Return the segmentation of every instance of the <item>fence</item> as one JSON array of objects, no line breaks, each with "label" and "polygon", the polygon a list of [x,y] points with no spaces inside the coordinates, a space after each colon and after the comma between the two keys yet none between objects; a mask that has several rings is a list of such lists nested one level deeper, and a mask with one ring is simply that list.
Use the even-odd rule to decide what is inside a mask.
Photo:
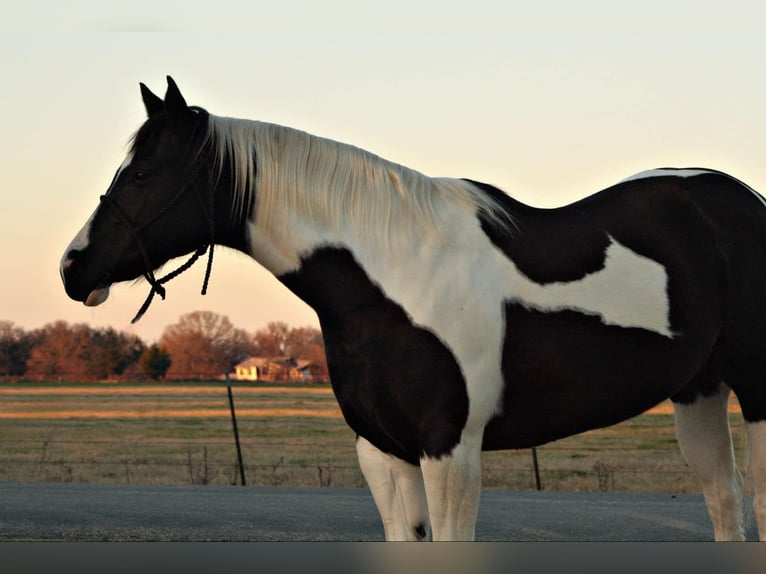
[{"label": "fence", "polygon": [[[324,443],[320,445],[307,441],[283,440],[246,440],[241,443],[243,465],[240,469],[233,441],[198,440],[138,442],[132,441],[51,439],[41,442],[24,440],[0,447],[0,481],[29,482],[33,481],[144,484],[242,484],[242,472],[248,485],[344,487],[364,487],[365,483],[357,464],[354,443]],[[587,450],[547,446],[538,449],[540,486],[545,490],[650,492],[696,492],[699,488],[694,477],[679,456],[636,456],[620,448]],[[484,453],[483,482],[485,488],[526,490],[538,487],[531,450]]]},{"label": "fence", "polygon": [[[365,482],[358,467],[353,433],[341,418],[331,391],[325,387],[265,387],[257,385],[234,387],[240,438],[240,453],[236,449],[226,385],[106,385],[17,385],[0,388],[0,481],[57,481],[168,484],[242,484],[244,475],[247,485],[365,487]],[[682,459],[675,440],[671,414],[647,414],[606,429],[601,429],[538,447],[540,485],[544,490],[652,492],[699,492],[697,481]],[[485,488],[530,490],[537,487],[531,450],[484,452],[483,456],[483,484]],[[744,436],[741,414],[732,416],[732,427],[736,436]],[[741,460],[744,439],[738,437],[736,449]]]}]

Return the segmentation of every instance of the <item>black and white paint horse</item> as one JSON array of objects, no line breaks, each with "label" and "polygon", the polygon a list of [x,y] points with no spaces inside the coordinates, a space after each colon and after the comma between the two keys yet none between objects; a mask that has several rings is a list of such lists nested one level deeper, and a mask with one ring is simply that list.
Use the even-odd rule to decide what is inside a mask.
[{"label": "black and white paint horse", "polygon": [[93,306],[105,301],[110,284],[146,276],[157,294],[164,288],[153,272],[169,259],[217,243],[249,254],[317,312],[325,339],[332,386],[346,421],[358,435],[358,458],[382,518],[387,539],[473,539],[479,501],[482,450],[524,448],[627,419],[670,397],[675,407],[678,440],[688,463],[698,473],[718,540],[743,538],[742,480],[734,459],[726,408],[731,390],[737,393],[746,420],[752,474],[757,491],[754,505],[761,536],[766,536],[766,203],[755,191],[728,175],[705,169],[663,169],[639,174],[595,195],[556,210],[525,206],[488,185],[468,180],[431,178],[359,149],[277,125],[215,116],[187,104],[171,78],[164,101],[141,85],[147,117],[100,205],[62,256],[61,272],[69,297]]}]

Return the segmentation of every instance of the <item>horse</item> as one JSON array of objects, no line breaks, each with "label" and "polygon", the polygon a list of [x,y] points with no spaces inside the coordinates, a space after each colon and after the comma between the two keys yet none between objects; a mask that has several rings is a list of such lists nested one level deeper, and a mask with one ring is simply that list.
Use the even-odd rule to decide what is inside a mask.
[{"label": "horse", "polygon": [[[151,291],[139,317],[169,280],[207,252],[206,290],[214,244],[247,253],[316,311],[325,342],[332,389],[347,424],[355,431],[358,460],[378,510],[387,540],[473,540],[481,488],[481,451],[527,448],[634,417],[668,398],[673,401],[678,441],[685,460],[698,476],[717,540],[743,540],[742,478],[734,457],[727,408],[731,392],[738,397],[746,425],[756,518],[762,540],[766,532],[766,201],[745,183],[716,170],[697,168],[665,168],[643,172],[576,202],[550,210],[525,205],[489,184],[469,179],[433,178],[353,146],[274,124],[217,116],[188,103],[170,76],[164,99],[139,85],[148,117],[133,137],[125,159],[89,220],[64,252],[59,268],[68,297],[92,307],[106,301],[111,284],[146,277]],[[158,279],[154,272],[173,257],[193,253],[183,268]]]}]

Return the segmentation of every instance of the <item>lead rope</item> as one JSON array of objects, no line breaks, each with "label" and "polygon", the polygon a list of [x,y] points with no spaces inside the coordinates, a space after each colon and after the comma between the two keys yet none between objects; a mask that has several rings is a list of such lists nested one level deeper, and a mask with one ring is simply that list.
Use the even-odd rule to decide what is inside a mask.
[{"label": "lead rope", "polygon": [[[215,208],[213,188],[212,187],[208,197],[208,203],[207,216],[209,228],[209,235],[210,239],[207,263],[201,293],[204,296],[207,292],[210,276],[211,276],[215,243]],[[198,199],[202,200],[198,190]]]},{"label": "lead rope", "polygon": [[149,308],[154,298],[155,294],[159,294],[161,299],[165,300],[166,292],[163,284],[168,282],[187,270],[192,267],[201,256],[208,252],[208,263],[202,289],[202,295],[206,294],[210,274],[212,267],[212,244],[203,246],[196,250],[189,259],[175,270],[160,278],[152,281],[145,275],[150,283],[151,288],[147,297],[135,316],[131,321],[131,324],[135,324],[145,313]]}]

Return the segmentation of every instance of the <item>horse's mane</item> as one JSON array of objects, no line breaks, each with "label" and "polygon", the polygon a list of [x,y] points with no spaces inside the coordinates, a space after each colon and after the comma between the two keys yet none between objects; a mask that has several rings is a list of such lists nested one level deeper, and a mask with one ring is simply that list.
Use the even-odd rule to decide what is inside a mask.
[{"label": "horse's mane", "polygon": [[[234,213],[255,221],[256,226],[267,231],[285,230],[289,214],[297,212],[319,224],[342,225],[359,235],[373,236],[377,240],[388,241],[395,232],[409,237],[429,235],[448,236],[447,207],[456,203],[507,226],[510,217],[493,198],[472,184],[460,179],[432,178],[353,146],[314,136],[295,129],[254,121],[215,116],[210,114],[209,133],[219,171],[230,165],[235,192]],[[246,206],[254,206],[254,213],[244,213]]]}]

